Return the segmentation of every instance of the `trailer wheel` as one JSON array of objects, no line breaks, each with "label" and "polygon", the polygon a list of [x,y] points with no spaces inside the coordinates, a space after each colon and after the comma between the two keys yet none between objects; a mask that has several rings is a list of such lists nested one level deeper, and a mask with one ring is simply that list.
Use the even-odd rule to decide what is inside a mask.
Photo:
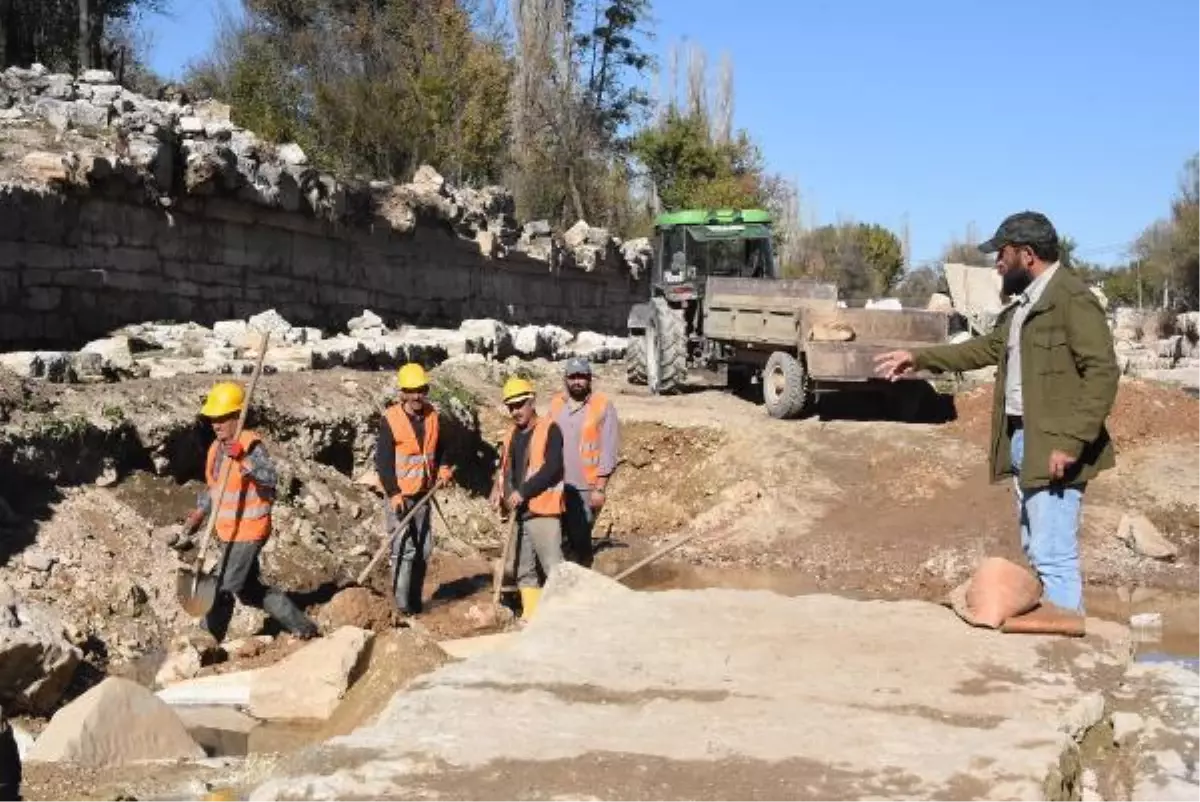
[{"label": "trailer wheel", "polygon": [[769,357],[763,372],[762,381],[764,402],[768,412],[773,418],[784,419],[799,417],[805,410],[810,400],[807,375],[803,365],[793,356],[784,352],[773,352]]},{"label": "trailer wheel", "polygon": [[652,304],[652,314],[644,338],[644,346],[646,353],[646,380],[651,393],[657,395],[668,395],[678,392],[686,380],[687,366],[687,336],[685,323],[681,314],[672,308],[662,298],[654,298]]},{"label": "trailer wheel", "polygon": [[630,331],[628,339],[628,343],[625,357],[627,380],[630,385],[645,385],[647,381],[647,367],[645,343],[645,333],[641,331]]}]

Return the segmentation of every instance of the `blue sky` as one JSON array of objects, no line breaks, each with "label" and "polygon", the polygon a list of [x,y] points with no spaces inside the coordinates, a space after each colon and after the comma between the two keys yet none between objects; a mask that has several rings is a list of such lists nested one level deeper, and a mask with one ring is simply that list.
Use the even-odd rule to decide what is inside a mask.
[{"label": "blue sky", "polygon": [[[1184,161],[1200,147],[1200,9],[1194,0],[1150,0],[1141,4],[1111,0],[1013,0],[1000,4],[970,0],[770,0],[737,7],[726,0],[654,0],[655,50],[665,67],[668,47],[685,39],[704,47],[714,68],[722,51],[731,54],[736,70],[736,125],[747,129],[760,145],[771,169],[800,183],[806,219],[822,223],[844,218],[880,223],[898,231],[908,216],[914,262],[936,259],[943,245],[973,222],[983,237],[1009,212],[1031,207],[1047,213],[1061,232],[1078,240],[1080,257],[1107,263],[1123,260],[1125,247],[1155,218],[1166,214]],[[219,2],[237,8],[237,0],[174,0],[171,15],[148,18],[153,44],[152,66],[174,76],[211,44]]]}]

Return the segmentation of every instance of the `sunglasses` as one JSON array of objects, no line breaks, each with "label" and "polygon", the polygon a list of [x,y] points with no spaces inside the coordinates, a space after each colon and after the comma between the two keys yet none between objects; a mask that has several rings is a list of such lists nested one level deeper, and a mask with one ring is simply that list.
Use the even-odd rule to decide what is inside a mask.
[{"label": "sunglasses", "polygon": [[505,404],[510,413],[514,413],[522,409],[529,403],[529,399]]}]

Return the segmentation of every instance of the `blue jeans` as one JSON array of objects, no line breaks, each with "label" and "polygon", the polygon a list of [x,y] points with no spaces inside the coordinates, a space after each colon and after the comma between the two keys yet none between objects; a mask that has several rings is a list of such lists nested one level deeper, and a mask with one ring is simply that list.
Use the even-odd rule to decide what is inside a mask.
[{"label": "blue jeans", "polygon": [[1019,476],[1024,450],[1024,429],[1017,429],[1012,434],[1011,451],[1022,548],[1043,584],[1045,599],[1059,607],[1083,613],[1082,585],[1078,541],[1081,506],[1085,486],[1055,486],[1024,490],[1020,487]]}]

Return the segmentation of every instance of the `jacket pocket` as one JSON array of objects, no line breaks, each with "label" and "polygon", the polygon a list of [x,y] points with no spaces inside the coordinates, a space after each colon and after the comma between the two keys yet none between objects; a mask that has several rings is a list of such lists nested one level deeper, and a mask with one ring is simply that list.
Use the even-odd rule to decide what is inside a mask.
[{"label": "jacket pocket", "polygon": [[1055,376],[1074,372],[1066,328],[1056,326],[1037,329],[1031,332],[1031,344],[1030,355],[1032,372],[1036,375],[1045,376]]}]

